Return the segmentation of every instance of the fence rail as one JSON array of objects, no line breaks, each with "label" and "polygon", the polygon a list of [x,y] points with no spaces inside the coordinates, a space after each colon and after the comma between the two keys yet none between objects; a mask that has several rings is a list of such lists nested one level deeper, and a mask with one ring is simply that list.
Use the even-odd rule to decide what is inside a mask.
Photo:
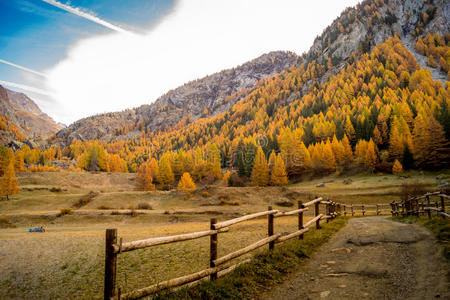
[{"label": "fence rail", "polygon": [[[391,208],[391,212],[393,216],[400,216],[398,215],[406,216],[413,215],[418,216],[427,214],[428,218],[432,217],[433,211],[437,216],[441,216],[443,218],[450,218],[450,212],[445,210],[450,206],[450,196],[444,192],[440,191],[437,192],[429,193],[419,196],[414,197],[400,202],[394,201],[390,203]],[[431,201],[434,196],[434,202]]]},{"label": "fence rail", "polygon": [[[315,229],[320,229],[320,223],[323,219],[327,222],[340,214],[343,205],[320,197],[305,203],[298,201],[298,209],[283,212],[278,210],[273,210],[270,205],[267,211],[259,212],[228,220],[219,222],[213,217],[210,221],[210,230],[170,236],[151,238],[123,243],[121,238],[117,239],[117,229],[106,229],[105,267],[104,288],[104,299],[136,299],[148,296],[164,289],[176,287],[196,281],[209,276],[212,281],[236,268],[241,262],[230,265],[229,262],[265,245],[269,245],[269,250],[273,250],[276,244],[295,238],[303,239],[303,235],[315,225]],[[123,294],[116,284],[117,258],[121,253],[166,244],[202,238],[210,236],[210,264],[209,268],[187,275],[165,281],[132,291]],[[229,231],[230,227],[236,224],[265,216],[267,216],[267,237],[245,247],[218,258],[217,254],[218,244],[218,235]],[[298,215],[298,230],[285,235],[274,233],[274,222],[275,218]],[[304,223],[304,212],[309,211],[312,206],[315,214],[312,219]],[[325,205],[325,214],[319,213],[320,205]]]}]

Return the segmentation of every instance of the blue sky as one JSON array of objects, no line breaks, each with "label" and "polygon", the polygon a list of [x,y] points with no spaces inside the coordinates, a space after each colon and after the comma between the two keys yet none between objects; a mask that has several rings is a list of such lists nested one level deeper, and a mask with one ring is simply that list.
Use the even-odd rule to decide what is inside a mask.
[{"label": "blue sky", "polygon": [[[0,58],[39,71],[44,71],[65,57],[68,47],[77,41],[90,36],[110,33],[110,29],[84,19],[39,0],[0,0]],[[175,3],[171,0],[73,0],[69,2],[64,1],[60,2],[76,7],[81,7],[114,24],[132,31],[140,32],[157,23],[159,19],[170,11]],[[0,64],[0,79],[24,84],[23,71],[4,64]]]},{"label": "blue sky", "polygon": [[9,83],[9,88],[25,92],[48,114],[57,121],[69,124],[81,118],[100,113],[122,110],[153,102],[161,95],[185,83],[225,69],[235,67],[270,51],[285,50],[300,54],[308,50],[316,37],[347,7],[355,5],[359,0],[316,0],[312,1],[290,0],[72,0],[0,0],[0,59],[46,74],[42,76],[0,63],[0,84]]}]

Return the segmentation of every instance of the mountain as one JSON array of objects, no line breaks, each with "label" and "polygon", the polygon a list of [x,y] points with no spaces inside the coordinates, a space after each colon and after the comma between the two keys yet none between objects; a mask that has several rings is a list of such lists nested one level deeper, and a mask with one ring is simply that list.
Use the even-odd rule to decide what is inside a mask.
[{"label": "mountain", "polygon": [[430,68],[426,65],[427,57],[422,57],[415,51],[413,46],[418,36],[424,36],[428,32],[436,33],[444,36],[449,33],[450,21],[450,6],[448,1],[440,0],[433,1],[417,0],[402,1],[398,0],[366,0],[352,8],[348,8],[316,38],[310,50],[299,58],[293,53],[279,51],[267,54],[231,70],[226,70],[186,84],[164,95],[151,104],[121,112],[101,114],[80,120],[57,133],[57,140],[67,145],[75,138],[79,140],[99,139],[105,141],[134,138],[144,133],[169,130],[177,126],[182,127],[197,119],[211,117],[228,110],[238,101],[246,97],[257,85],[258,81],[268,77],[301,63],[306,66],[313,63],[316,74],[304,82],[301,89],[290,94],[289,102],[306,94],[316,85],[325,83],[345,67],[346,63],[369,51],[378,44],[397,34],[401,38],[402,42],[413,54],[421,66],[430,69],[434,78],[446,83],[447,73],[435,68]]},{"label": "mountain", "polygon": [[75,138],[79,140],[85,140],[100,139],[106,141],[121,139],[134,138],[143,130],[147,131],[164,130],[173,127],[181,121],[188,123],[195,120],[216,115],[225,111],[251,91],[259,81],[284,70],[296,64],[298,59],[297,55],[291,52],[276,51],[266,54],[235,68],[222,71],[188,83],[169,92],[157,99],[154,103],[119,112],[101,114],[82,119],[63,129],[57,133],[57,140],[68,144]]},{"label": "mountain", "polygon": [[47,114],[43,113],[34,101],[24,94],[12,91],[0,86],[0,119],[5,124],[0,124],[0,144],[6,144],[14,140],[17,141],[21,141],[27,139],[46,139],[63,128],[63,125],[57,123],[51,118]]}]

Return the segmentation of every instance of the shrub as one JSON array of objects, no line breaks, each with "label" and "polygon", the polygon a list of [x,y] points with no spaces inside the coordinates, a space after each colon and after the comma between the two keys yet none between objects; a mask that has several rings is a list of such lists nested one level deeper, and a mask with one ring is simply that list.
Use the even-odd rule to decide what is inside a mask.
[{"label": "shrub", "polygon": [[241,187],[245,186],[244,180],[240,177],[239,176],[238,174],[234,173],[229,177],[229,186],[234,187]]},{"label": "shrub", "polygon": [[50,192],[62,192],[62,189],[59,187],[52,187],[50,190]]},{"label": "shrub", "polygon": [[14,228],[16,227],[11,221],[8,217],[0,216],[0,228]]},{"label": "shrub", "polygon": [[88,194],[84,195],[71,206],[78,208],[79,208],[86,205],[90,202],[97,196],[100,194],[98,192],[90,191]]},{"label": "shrub", "polygon": [[66,215],[71,214],[72,210],[72,208],[62,208],[60,211],[60,216],[62,216]]},{"label": "shrub", "polygon": [[97,207],[97,209],[104,210],[110,209],[112,208],[104,205],[101,205]]},{"label": "shrub", "polygon": [[203,191],[202,193],[202,197],[206,198],[210,196],[209,192],[207,191]]},{"label": "shrub", "polygon": [[137,207],[139,209],[147,210],[151,210],[154,208],[147,202],[140,202]]},{"label": "shrub", "polygon": [[427,189],[425,188],[424,184],[417,182],[419,181],[416,181],[408,183],[403,183],[400,190],[400,196],[401,200],[406,200],[413,197],[420,196],[426,193],[427,193]]}]

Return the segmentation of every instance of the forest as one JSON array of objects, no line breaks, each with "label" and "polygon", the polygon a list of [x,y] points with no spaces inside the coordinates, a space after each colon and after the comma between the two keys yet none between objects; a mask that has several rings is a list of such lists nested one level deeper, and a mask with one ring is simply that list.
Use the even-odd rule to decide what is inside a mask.
[{"label": "forest", "polygon": [[[224,185],[236,186],[253,185],[259,186],[287,184],[289,180],[297,180],[305,176],[324,176],[332,173],[341,174],[360,172],[381,172],[398,174],[407,169],[444,169],[450,166],[450,138],[449,85],[433,79],[429,70],[420,67],[413,56],[402,44],[397,35],[374,47],[370,53],[354,53],[340,72],[323,84],[312,81],[322,76],[332,63],[330,58],[322,63],[316,61],[306,62],[259,82],[255,89],[225,112],[212,117],[192,120],[188,117],[172,128],[155,131],[146,131],[141,124],[134,124],[142,129],[140,136],[132,140],[120,140],[112,142],[75,140],[67,147],[52,147],[42,150],[25,146],[14,153],[3,146],[0,150],[0,174],[10,174],[16,172],[65,171],[138,172],[138,188],[146,190],[172,188],[178,181],[181,189],[190,190],[195,189],[195,182],[210,183],[222,178]],[[415,50],[428,57],[428,66],[441,69],[448,74],[450,62],[450,36],[428,35],[424,38],[418,38]],[[7,195],[13,190],[11,181],[3,175],[1,192]],[[304,87],[312,82],[308,93],[303,94]]]}]

